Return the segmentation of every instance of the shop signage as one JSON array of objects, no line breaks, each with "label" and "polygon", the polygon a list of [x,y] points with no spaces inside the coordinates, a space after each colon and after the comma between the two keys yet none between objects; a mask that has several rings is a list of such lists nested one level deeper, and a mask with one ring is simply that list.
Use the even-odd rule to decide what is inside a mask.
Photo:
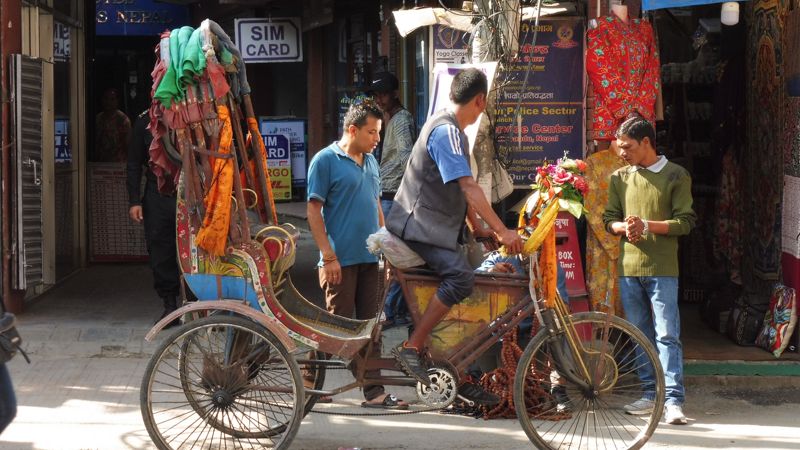
[{"label": "shop signage", "polygon": [[189,10],[187,6],[165,3],[154,0],[97,0],[95,8],[95,25],[96,35],[157,36],[164,31],[190,24]]},{"label": "shop signage", "polygon": [[260,130],[263,135],[283,135],[287,137],[289,141],[291,168],[291,172],[292,186],[297,188],[306,186],[306,162],[307,148],[305,132],[305,121],[300,119],[276,119],[260,118]]},{"label": "shop signage", "polygon": [[577,297],[587,295],[583,268],[574,216],[565,212],[559,212],[555,223],[556,233],[562,235],[566,234],[567,240],[562,244],[557,246],[557,258],[562,269],[564,268],[567,290],[570,297]]},{"label": "shop signage", "polygon": [[272,18],[268,19],[235,19],[235,41],[245,63],[299,62],[303,62],[302,48],[302,32],[299,18]]},{"label": "shop signage", "polygon": [[56,21],[54,21],[53,52],[53,58],[55,62],[68,62],[70,59],[71,46],[70,35],[70,30],[69,26]]},{"label": "shop signage", "polygon": [[291,199],[291,189],[292,185],[291,170],[290,139],[285,135],[281,134],[268,134],[262,136],[264,140],[267,156],[267,163],[272,187],[273,195],[276,200],[287,200]]},{"label": "shop signage", "polygon": [[433,55],[434,63],[465,64],[469,62],[468,55],[468,51],[469,45],[468,40],[469,36],[467,33],[442,25],[436,24],[431,27],[433,38]]},{"label": "shop signage", "polygon": [[69,119],[55,119],[54,124],[55,140],[54,138],[55,148],[55,163],[70,163],[72,159],[71,156],[71,148],[69,140]]},{"label": "shop signage", "polygon": [[[583,21],[579,17],[540,20],[536,41],[533,42],[534,22],[522,22],[520,29],[520,55],[508,64],[506,69],[498,74],[498,84],[505,87],[498,93],[495,132],[498,153],[505,156],[510,162],[509,171],[516,187],[528,187],[534,180],[536,167],[541,166],[544,160],[552,161],[563,156],[566,150],[571,157],[582,157],[584,148],[583,69]],[[528,78],[525,84],[525,76],[529,69]]]}]

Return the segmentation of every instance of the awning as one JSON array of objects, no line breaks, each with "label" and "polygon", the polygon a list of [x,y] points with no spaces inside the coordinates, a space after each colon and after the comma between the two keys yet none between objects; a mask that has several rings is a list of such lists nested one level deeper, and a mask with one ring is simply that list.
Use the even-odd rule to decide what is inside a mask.
[{"label": "awning", "polygon": [[642,10],[651,10],[682,7],[703,5],[719,3],[723,3],[730,0],[642,0]]}]

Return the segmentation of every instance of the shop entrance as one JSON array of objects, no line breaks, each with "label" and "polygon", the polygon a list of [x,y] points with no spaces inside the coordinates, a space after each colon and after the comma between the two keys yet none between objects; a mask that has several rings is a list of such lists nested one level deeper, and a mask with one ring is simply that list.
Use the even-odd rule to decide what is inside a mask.
[{"label": "shop entrance", "polygon": [[[753,278],[752,273],[742,273],[752,262],[743,261],[746,251],[744,246],[752,230],[746,230],[742,209],[744,180],[751,170],[744,155],[747,144],[747,72],[745,62],[748,54],[746,23],[731,26],[721,25],[718,5],[705,7],[683,8],[655,11],[653,20],[659,39],[664,120],[657,123],[657,145],[659,153],[690,171],[697,226],[680,243],[680,286],[681,326],[685,360],[722,361],[726,360],[775,361],[775,356],[760,347],[736,345],[735,321],[730,320],[733,311],[746,310],[763,314],[770,299],[762,293],[758,295],[746,287]],[[781,360],[800,361],[794,340],[782,355]],[[759,274],[761,280],[770,279],[769,275]]]}]

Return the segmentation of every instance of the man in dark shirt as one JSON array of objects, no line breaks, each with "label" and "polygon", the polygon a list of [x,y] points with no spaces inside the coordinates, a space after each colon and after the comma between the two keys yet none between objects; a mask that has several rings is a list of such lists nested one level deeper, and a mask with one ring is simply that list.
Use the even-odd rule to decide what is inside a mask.
[{"label": "man in dark shirt", "polygon": [[[135,122],[127,156],[127,186],[129,198],[129,217],[138,223],[144,223],[147,248],[154,279],[154,288],[163,302],[164,309],[161,319],[177,308],[180,285],[180,271],[178,266],[176,242],[176,221],[175,217],[176,199],[175,195],[163,195],[158,192],[156,176],[148,167],[150,144],[153,138],[147,127],[149,121],[148,110],[138,116]],[[141,194],[141,178],[144,167],[146,178],[144,195]],[[179,324],[177,320],[172,322],[167,326],[174,326]]]}]

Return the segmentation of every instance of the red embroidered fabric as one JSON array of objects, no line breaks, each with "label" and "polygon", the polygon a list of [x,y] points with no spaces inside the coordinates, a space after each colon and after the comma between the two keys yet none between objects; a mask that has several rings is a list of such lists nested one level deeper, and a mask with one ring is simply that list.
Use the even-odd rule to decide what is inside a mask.
[{"label": "red embroidered fabric", "polygon": [[586,68],[595,96],[595,107],[590,138],[597,140],[614,140],[614,133],[623,120],[633,113],[637,113],[649,121],[654,122],[655,116],[655,103],[660,81],[660,68],[659,57],[653,29],[650,23],[639,19],[631,20],[627,23],[615,16],[598,18],[598,27],[587,31],[587,41]]},{"label": "red embroidered fabric", "polygon": [[[158,101],[153,101],[149,111],[150,122],[147,128],[152,134],[153,138],[149,150],[149,164],[150,168],[157,178],[158,191],[163,194],[174,194],[180,173],[180,167],[172,161],[166,153],[162,139],[169,139],[168,130],[163,120],[164,108]],[[153,81],[151,93],[151,98],[166,72],[166,64],[160,57],[151,74]],[[169,39],[170,34],[168,31],[161,34],[161,39]]]}]

